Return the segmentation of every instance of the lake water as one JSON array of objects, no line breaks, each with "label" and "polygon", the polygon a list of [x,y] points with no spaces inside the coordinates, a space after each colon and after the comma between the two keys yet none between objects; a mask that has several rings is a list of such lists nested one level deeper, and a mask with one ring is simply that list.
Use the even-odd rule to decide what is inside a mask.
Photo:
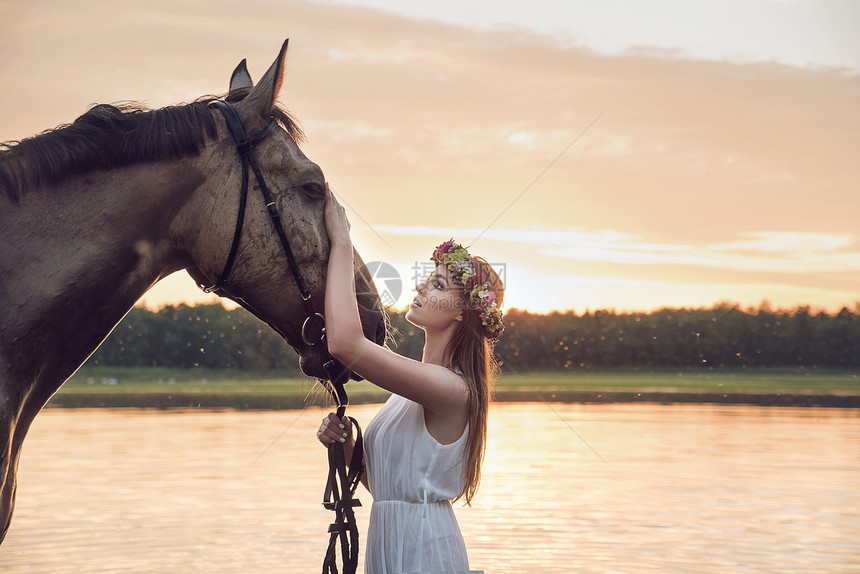
[{"label": "lake water", "polygon": [[[456,507],[473,566],[489,573],[722,573],[726,572],[833,573],[860,571],[860,410],[700,405],[639,405],[495,404],[491,411],[490,437],[482,487],[471,508]],[[301,411],[239,412],[84,409],[46,409],[36,420],[25,445],[20,467],[17,511],[5,543],[0,548],[0,572],[9,573],[206,572],[319,572],[331,514],[320,505],[326,468],[325,451],[313,438],[324,410],[309,408]],[[359,521],[364,539],[371,498],[360,486]],[[350,407],[350,413],[366,424],[380,405]]]}]

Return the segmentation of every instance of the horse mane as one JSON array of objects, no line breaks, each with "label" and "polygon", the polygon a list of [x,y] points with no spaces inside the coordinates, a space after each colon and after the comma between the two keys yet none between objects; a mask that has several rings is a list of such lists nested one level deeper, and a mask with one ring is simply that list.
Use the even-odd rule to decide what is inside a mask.
[{"label": "horse mane", "polygon": [[[190,103],[156,109],[150,109],[137,102],[124,102],[95,105],[71,123],[62,125],[22,140],[0,143],[0,187],[4,188],[9,198],[16,204],[31,188],[55,184],[72,175],[148,162],[175,159],[198,155],[208,139],[218,136],[210,105],[220,97],[206,96]],[[296,142],[304,141],[304,135],[297,123],[286,110],[276,105],[271,114]],[[243,99],[251,88],[232,91],[224,100],[234,102]]]}]

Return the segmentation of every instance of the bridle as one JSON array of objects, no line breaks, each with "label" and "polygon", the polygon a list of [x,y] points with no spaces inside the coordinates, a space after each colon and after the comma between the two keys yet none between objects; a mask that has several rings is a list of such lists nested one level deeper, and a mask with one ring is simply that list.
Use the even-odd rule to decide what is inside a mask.
[{"label": "bridle", "polygon": [[[215,293],[223,289],[232,270],[241,237],[247,201],[250,168],[254,172],[269,215],[287,258],[288,264],[299,290],[306,312],[301,331],[302,340],[310,346],[325,343],[325,316],[314,308],[312,297],[294,255],[282,224],[279,212],[265,181],[253,151],[255,147],[278,129],[278,123],[274,119],[259,133],[249,139],[234,107],[226,101],[216,100],[210,104],[221,112],[235,140],[242,167],[242,178],[238,213],[232,242],[225,265],[216,282],[209,286],[199,285],[205,293]],[[353,495],[363,472],[363,447],[361,431],[356,420],[350,417],[357,431],[357,436],[352,459],[347,473],[343,445],[339,443],[328,446],[329,472],[323,502],[324,507],[335,512],[335,522],[329,526],[330,540],[323,567],[323,572],[336,574],[336,542],[340,540],[344,570],[344,574],[356,572],[358,556],[358,531],[353,508],[362,505]],[[323,366],[329,379],[319,380],[330,391],[337,405],[337,415],[342,418],[348,405],[348,398],[344,387],[350,376],[350,371],[326,351]],[[316,334],[310,334],[309,329],[315,322],[321,324]]]},{"label": "bridle", "polygon": [[217,100],[211,103],[220,110],[236,142],[242,166],[242,180],[238,213],[232,242],[224,268],[214,284],[202,288],[205,293],[215,293],[222,289],[232,269],[241,239],[247,200],[249,179],[249,166],[254,172],[269,215],[288,261],[289,266],[297,285],[306,310],[307,316],[302,326],[301,335],[305,343],[312,346],[324,339],[324,325],[320,330],[317,340],[312,339],[308,334],[307,329],[313,319],[320,319],[324,323],[324,316],[314,309],[311,295],[294,255],[288,239],[284,231],[279,212],[263,176],[253,151],[256,146],[277,130],[279,124],[274,119],[261,131],[253,137],[249,139],[234,107],[228,102]]}]

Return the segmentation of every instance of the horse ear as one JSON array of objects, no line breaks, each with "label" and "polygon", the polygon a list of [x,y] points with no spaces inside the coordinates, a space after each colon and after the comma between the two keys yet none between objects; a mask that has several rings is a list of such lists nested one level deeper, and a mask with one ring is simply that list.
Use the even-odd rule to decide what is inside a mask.
[{"label": "horse ear", "polygon": [[243,59],[235,69],[232,74],[230,79],[228,92],[231,92],[240,88],[248,88],[253,87],[253,81],[248,71],[245,58]]},{"label": "horse ear", "polygon": [[251,113],[255,113],[259,116],[268,116],[275,104],[282,84],[285,68],[285,60],[289,38],[283,44],[279,54],[273,63],[257,84],[246,97],[236,107]]}]

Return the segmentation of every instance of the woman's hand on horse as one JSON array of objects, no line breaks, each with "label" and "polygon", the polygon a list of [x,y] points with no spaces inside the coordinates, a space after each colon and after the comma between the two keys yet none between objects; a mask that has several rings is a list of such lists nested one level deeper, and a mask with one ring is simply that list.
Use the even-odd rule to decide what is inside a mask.
[{"label": "woman's hand on horse", "polygon": [[329,238],[332,244],[339,243],[351,244],[349,233],[351,226],[346,215],[345,210],[337,200],[334,195],[328,183],[326,183],[325,219],[326,227]]},{"label": "woman's hand on horse", "polygon": [[318,440],[325,446],[338,442],[345,443],[351,440],[352,436],[352,424],[350,419],[346,415],[342,418],[338,417],[336,413],[332,412],[325,417],[317,433]]}]

